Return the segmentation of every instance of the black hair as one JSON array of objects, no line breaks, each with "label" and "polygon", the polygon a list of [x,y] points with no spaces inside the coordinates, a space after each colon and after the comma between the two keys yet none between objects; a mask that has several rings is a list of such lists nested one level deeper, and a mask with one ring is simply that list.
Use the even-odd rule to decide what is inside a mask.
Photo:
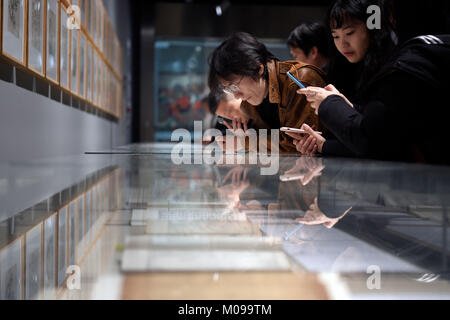
[{"label": "black hair", "polygon": [[331,35],[329,38],[331,42],[331,50],[329,70],[329,81],[336,84],[338,88],[351,97],[357,100],[363,96],[367,84],[376,74],[392,55],[396,46],[394,20],[392,14],[392,3],[388,0],[336,0],[330,7],[327,14],[327,21],[330,34],[332,29],[337,29],[342,27],[345,22],[351,19],[356,19],[362,21],[365,25],[371,14],[367,12],[368,7],[372,5],[377,5],[381,10],[381,29],[368,29],[370,40],[370,44],[366,55],[362,61],[355,65],[348,62],[337,49],[334,44]]},{"label": "black hair", "polygon": [[288,46],[295,48],[300,48],[307,56],[315,45],[320,53],[325,57],[329,57],[329,43],[328,39],[329,35],[328,30],[325,25],[318,22],[307,22],[301,24],[294,29],[290,34],[287,41]]},{"label": "black hair", "polygon": [[268,80],[267,63],[272,60],[278,60],[266,47],[263,43],[259,42],[256,38],[249,34],[244,32],[236,32],[228,38],[218,47],[214,50],[210,57],[209,62],[210,68],[208,82],[211,91],[216,91],[220,86],[220,79],[228,81],[233,81],[236,76],[247,76],[256,80],[260,78],[259,72],[261,63],[264,67],[264,74],[261,76]]}]

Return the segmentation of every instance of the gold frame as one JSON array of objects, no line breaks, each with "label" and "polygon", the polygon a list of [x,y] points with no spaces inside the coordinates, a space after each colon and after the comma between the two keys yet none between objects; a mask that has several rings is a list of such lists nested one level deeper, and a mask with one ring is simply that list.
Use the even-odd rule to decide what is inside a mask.
[{"label": "gold frame", "polygon": [[[71,30],[62,28],[62,21],[63,17],[61,13],[63,10],[67,16],[67,8],[62,1],[59,1],[59,20],[58,18],[59,24],[59,44],[58,48],[59,54],[58,64],[59,66],[58,70],[59,74],[59,84],[61,88],[70,93],[71,69],[70,71],[71,57],[71,51],[70,53],[71,45]],[[67,55],[66,59],[67,71],[66,77],[67,85],[62,85],[62,79],[64,75],[61,74],[61,68],[62,46],[62,40],[63,34],[62,36],[64,30],[67,30]]]},{"label": "gold frame", "polygon": [[48,1],[50,0],[45,0],[45,8],[46,6],[45,15],[45,72],[45,78],[52,83],[56,85],[60,85],[60,63],[61,55],[60,57],[61,35],[61,24],[60,20],[61,16],[61,10],[60,12],[61,7],[59,0],[55,0],[56,2],[56,15],[57,13],[56,20],[57,27],[56,38],[56,79],[53,79],[48,76],[47,69],[47,59],[48,31]]},{"label": "gold frame", "polygon": [[31,32],[29,14],[30,6],[30,0],[26,0],[28,4],[27,7],[27,22],[28,20],[27,27],[27,63],[26,65],[29,70],[44,78],[46,77],[46,21],[46,15],[47,11],[46,8],[47,0],[42,0],[43,4],[43,9],[42,16],[43,14],[42,29],[42,53],[41,51],[42,57],[42,72],[39,71],[30,66],[29,63],[30,52],[29,51],[31,46],[29,42],[31,38],[29,33]]},{"label": "gold frame", "polygon": [[[5,52],[4,53],[3,42],[3,18],[2,21],[2,35],[1,52],[2,56],[10,60],[16,64],[20,66],[25,67],[27,66],[27,51],[28,51],[26,47],[28,40],[27,38],[28,34],[27,30],[28,16],[28,12],[27,8],[28,0],[23,0],[24,5],[23,13],[22,11],[23,17],[23,23],[22,28],[23,26],[22,53],[22,60],[24,61],[21,61],[9,54]],[[2,2],[2,8],[3,6],[3,0]],[[3,14],[3,9],[2,12]]]}]

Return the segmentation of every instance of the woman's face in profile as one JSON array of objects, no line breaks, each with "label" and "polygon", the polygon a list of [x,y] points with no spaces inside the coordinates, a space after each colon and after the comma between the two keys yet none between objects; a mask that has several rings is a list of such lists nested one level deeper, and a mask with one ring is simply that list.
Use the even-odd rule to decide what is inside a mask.
[{"label": "woman's face in profile", "polygon": [[341,54],[345,56],[350,63],[357,63],[363,60],[367,53],[370,43],[370,37],[368,29],[365,23],[359,20],[355,19],[347,19],[340,28],[332,28],[331,30],[335,45],[337,49]]}]

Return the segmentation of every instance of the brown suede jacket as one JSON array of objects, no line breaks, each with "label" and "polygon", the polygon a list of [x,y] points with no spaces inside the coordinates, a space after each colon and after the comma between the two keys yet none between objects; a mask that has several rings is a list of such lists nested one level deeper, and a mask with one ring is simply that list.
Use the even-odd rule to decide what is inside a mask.
[{"label": "brown suede jacket", "polygon": [[[319,122],[318,118],[304,95],[299,95],[296,91],[300,88],[286,74],[288,71],[306,86],[324,87],[326,85],[324,72],[318,67],[295,61],[288,61],[284,62],[272,61],[267,64],[269,77],[268,86],[270,103],[277,104],[279,113],[281,127],[285,127],[300,128],[305,123],[311,126],[314,130],[324,131],[325,129]],[[258,129],[280,129],[278,128],[270,128],[265,121],[256,111],[257,106],[254,106],[245,101],[241,105],[241,110],[249,116],[254,122],[254,126]],[[279,149],[280,153],[297,153],[293,140],[283,132],[280,132],[280,138]],[[270,137],[269,135],[268,148],[270,152]]]}]

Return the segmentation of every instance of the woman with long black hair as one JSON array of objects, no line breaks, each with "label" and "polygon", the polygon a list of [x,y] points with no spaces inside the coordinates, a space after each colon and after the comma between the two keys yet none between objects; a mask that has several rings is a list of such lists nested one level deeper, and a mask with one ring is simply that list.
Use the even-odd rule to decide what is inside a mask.
[{"label": "woman with long black hair", "polygon": [[[354,94],[347,97],[332,85],[323,88],[311,87],[297,91],[305,95],[318,115],[321,122],[339,141],[328,141],[305,125],[302,128],[310,132],[310,137],[295,136],[297,150],[305,154],[312,154],[316,148],[323,155],[332,155],[337,144],[348,149],[357,156],[377,159],[450,164],[449,152],[445,146],[449,141],[448,120],[448,102],[447,91],[449,86],[450,58],[450,35],[439,36],[429,35],[412,39],[394,51],[392,57],[374,54],[376,68],[372,68],[369,60],[376,47],[382,45],[384,39],[388,39],[386,31],[381,30],[385,37],[374,38],[375,31],[365,30],[361,24],[349,23],[354,17],[351,13],[354,4],[369,1],[347,0],[338,0],[330,9],[330,24],[337,50],[345,55],[346,59],[358,64],[361,71]],[[351,37],[355,37],[359,40],[349,44],[343,42]],[[385,20],[392,21],[390,12],[385,12]]]}]

